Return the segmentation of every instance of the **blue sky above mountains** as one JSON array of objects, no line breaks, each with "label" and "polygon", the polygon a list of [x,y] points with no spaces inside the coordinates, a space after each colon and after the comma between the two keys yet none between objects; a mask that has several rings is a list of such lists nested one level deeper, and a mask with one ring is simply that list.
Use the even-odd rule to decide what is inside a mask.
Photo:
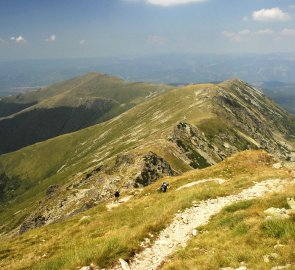
[{"label": "blue sky above mountains", "polygon": [[263,53],[295,51],[295,1],[286,0],[142,0],[0,0],[0,58],[5,59],[34,58],[89,57],[102,57],[128,55],[138,55],[156,53]]}]

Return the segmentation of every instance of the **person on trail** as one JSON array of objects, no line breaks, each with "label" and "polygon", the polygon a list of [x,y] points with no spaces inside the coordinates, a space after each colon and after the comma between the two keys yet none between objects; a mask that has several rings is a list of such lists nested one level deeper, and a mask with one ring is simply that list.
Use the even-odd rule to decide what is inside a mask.
[{"label": "person on trail", "polygon": [[115,201],[116,202],[118,202],[119,201],[120,193],[121,192],[117,191],[114,193]]},{"label": "person on trail", "polygon": [[161,187],[161,191],[163,192],[166,192],[169,185],[168,183],[164,182],[163,183]]}]

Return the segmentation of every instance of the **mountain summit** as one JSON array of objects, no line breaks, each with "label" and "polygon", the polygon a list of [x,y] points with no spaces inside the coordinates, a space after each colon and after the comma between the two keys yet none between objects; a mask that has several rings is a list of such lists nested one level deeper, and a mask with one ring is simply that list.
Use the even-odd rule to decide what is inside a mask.
[{"label": "mountain summit", "polygon": [[0,154],[14,151],[26,146],[87,127],[107,120],[131,108],[136,105],[172,88],[170,86],[158,84],[136,83],[125,81],[119,78],[100,73],[91,73],[38,90],[3,98],[0,101]]}]

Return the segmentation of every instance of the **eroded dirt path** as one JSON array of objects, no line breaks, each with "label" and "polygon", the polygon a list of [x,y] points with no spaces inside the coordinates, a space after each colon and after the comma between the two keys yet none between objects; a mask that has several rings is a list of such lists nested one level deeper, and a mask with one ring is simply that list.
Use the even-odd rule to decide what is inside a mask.
[{"label": "eroded dirt path", "polygon": [[239,194],[216,198],[203,201],[190,208],[188,208],[184,211],[176,214],[171,224],[159,234],[158,238],[152,245],[152,246],[145,249],[141,252],[135,255],[130,264],[124,263],[112,269],[113,270],[125,270],[129,269],[134,270],[156,270],[165,260],[169,256],[176,251],[179,246],[186,246],[188,240],[192,237],[193,231],[196,227],[206,224],[212,216],[218,213],[226,206],[238,201],[244,200],[248,200],[259,197],[271,192],[276,192],[282,190],[287,182],[289,181],[277,179],[272,179],[257,183],[253,186],[244,190]]},{"label": "eroded dirt path", "polygon": [[204,179],[189,183],[179,187],[178,189],[177,187],[177,191],[181,190],[182,189],[190,187],[204,183],[209,182],[215,182],[219,184],[222,184],[226,181],[223,179],[217,178],[214,178],[210,179]]}]

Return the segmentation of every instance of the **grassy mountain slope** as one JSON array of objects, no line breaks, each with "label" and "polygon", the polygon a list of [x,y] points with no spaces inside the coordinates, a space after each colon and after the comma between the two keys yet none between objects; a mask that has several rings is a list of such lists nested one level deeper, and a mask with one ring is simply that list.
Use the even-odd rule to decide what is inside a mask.
[{"label": "grassy mountain slope", "polygon": [[91,73],[84,76],[76,78],[38,90],[12,96],[1,99],[0,104],[0,127],[1,131],[0,136],[0,153],[10,152],[32,144],[38,142],[63,134],[75,131],[107,120],[154,96],[171,88],[165,85],[156,85],[144,83],[132,83],[113,77],[98,73]]},{"label": "grassy mountain slope", "polygon": [[[294,117],[288,114],[257,91],[241,81],[235,80],[220,84],[192,85],[172,90],[153,98],[106,122],[69,134],[27,147],[13,153],[0,156],[0,169],[2,173],[2,204],[0,216],[2,232],[7,232],[21,224],[26,228],[42,226],[62,219],[96,205],[112,196],[114,189],[132,190],[134,186],[145,186],[163,176],[177,174],[196,168],[203,168],[217,163],[229,156],[242,150],[262,148],[279,158],[292,159],[292,147],[294,135]],[[51,196],[43,198],[48,186],[58,184],[58,191]]]},{"label": "grassy mountain slope", "polygon": [[[140,192],[125,191],[121,196],[133,194],[133,198],[128,202],[111,211],[107,210],[105,203],[57,224],[52,224],[45,227],[30,231],[14,239],[0,240],[0,269],[72,269],[93,263],[102,268],[110,266],[116,263],[120,257],[127,259],[132,257],[135,252],[142,249],[140,243],[146,238],[150,238],[152,242],[161,230],[170,223],[174,215],[178,210],[182,210],[202,200],[238,193],[243,189],[263,180],[273,178],[291,179],[292,175],[286,168],[274,169],[272,165],[274,161],[271,156],[262,151],[248,151],[238,154],[216,165],[200,170],[192,170],[180,176],[165,178],[164,180],[169,181],[171,187],[166,195],[158,192],[159,182],[150,185]],[[235,265],[242,260],[252,265],[256,257],[252,256],[239,256],[243,250],[248,251],[254,241],[259,247],[264,246],[261,252],[270,250],[266,245],[274,245],[278,238],[270,234],[271,231],[258,228],[257,222],[262,222],[264,216],[260,211],[272,206],[284,206],[284,200],[294,192],[294,186],[285,193],[279,196],[264,200],[259,205],[259,201],[251,203],[251,212],[234,212],[230,209],[225,211],[229,216],[218,216],[205,228],[211,233],[206,237],[198,237],[192,241],[186,250],[182,250],[172,258],[171,264],[164,265],[164,269],[196,269],[196,265],[202,269],[218,269],[227,263],[221,260],[220,254],[234,259],[229,265]],[[239,221],[233,226],[238,226],[242,222],[246,222],[248,230],[257,237],[247,246],[248,238],[243,235],[243,231],[237,229],[232,232],[228,232],[227,227],[233,219]],[[221,178],[227,181],[223,184],[218,184],[214,182],[207,182],[187,189],[177,190],[180,186],[196,181],[211,178]],[[291,250],[295,246],[291,237],[284,238],[285,250]],[[290,257],[290,253],[282,253],[279,261],[287,261],[294,257]],[[240,253],[225,254],[229,248],[235,249],[240,248]],[[225,239],[226,233],[236,233],[232,238]],[[261,269],[268,269],[269,265],[273,266],[275,262],[265,264]],[[235,244],[238,240],[242,245],[228,247],[231,243]],[[257,252],[258,248],[251,248],[256,256],[260,256]],[[222,230],[222,234],[216,236],[217,232],[214,226],[218,226],[218,232]],[[212,261],[199,265],[202,261],[212,259]],[[196,246],[202,251],[197,253]],[[205,251],[211,256],[206,258]],[[254,220],[249,220],[253,214]],[[227,222],[222,222],[225,217]],[[238,218],[232,215],[238,214]],[[215,253],[211,252],[215,247]]]},{"label": "grassy mountain slope", "polygon": [[273,207],[278,208],[284,208],[288,209],[287,198],[294,196],[295,192],[294,184],[288,188],[289,189],[282,192],[269,195],[264,198],[247,201],[242,201],[224,208],[222,212],[217,215],[206,226],[198,227],[199,235],[192,240],[186,248],[182,248],[170,258],[167,261],[160,269],[165,270],[188,269],[198,269],[202,270],[217,269],[229,267],[236,269],[243,265],[250,269],[259,269],[263,270],[276,269],[284,269],[278,267],[284,267],[288,265],[285,269],[290,269],[294,269],[295,255],[295,218],[294,214],[290,219],[281,219],[267,220],[265,210]]},{"label": "grassy mountain slope", "polygon": [[[141,249],[140,242],[151,233],[155,235],[169,223],[177,211],[189,206],[191,202],[236,193],[258,181],[273,178],[291,179],[290,171],[284,168],[278,170],[271,167],[274,161],[271,156],[261,151],[246,151],[226,160],[226,158],[245,149],[264,149],[279,159],[292,160],[295,130],[294,118],[260,93],[242,81],[235,80],[217,84],[190,85],[163,93],[138,105],[106,122],[26,147],[15,152],[0,156],[0,230],[2,234],[0,245],[1,268],[6,269],[72,269],[93,262],[102,267],[110,266],[121,257],[128,259],[137,251]],[[107,212],[106,204],[117,188],[124,194],[134,196],[127,204]],[[221,185],[211,182],[177,192],[178,187],[194,181],[208,178],[221,178],[228,181]],[[171,192],[164,196],[157,191],[160,183],[156,180],[164,177],[171,185]],[[180,252],[173,257],[171,263],[163,266],[172,269],[178,269]],[[262,245],[273,242],[275,237],[271,236]],[[224,262],[216,260],[214,265],[224,266]],[[148,186],[141,193],[136,187]],[[288,194],[281,195],[282,200],[292,192],[291,187]],[[13,238],[19,231],[25,234]],[[253,230],[257,233],[258,220]],[[186,265],[195,265],[189,259]],[[239,257],[237,256],[232,264],[236,264]],[[187,254],[193,251],[188,247]],[[246,258],[251,264],[253,259]],[[274,202],[271,198],[269,205]]]},{"label": "grassy mountain slope", "polygon": [[[23,229],[48,224],[98,203],[110,197],[115,189],[131,189],[135,186],[146,185],[165,175],[172,175],[196,168],[203,168],[219,162],[237,152],[248,149],[262,148],[280,158],[293,159],[292,147],[294,136],[294,117],[282,110],[259,92],[238,79],[220,84],[192,85],[172,90],[155,97],[108,121],[82,130],[27,147],[13,153],[0,156],[1,184],[2,203],[0,215],[1,220],[6,220],[2,223],[1,231],[7,232],[23,223]],[[44,197],[45,192],[49,186],[59,184],[59,191],[50,198]]]}]

